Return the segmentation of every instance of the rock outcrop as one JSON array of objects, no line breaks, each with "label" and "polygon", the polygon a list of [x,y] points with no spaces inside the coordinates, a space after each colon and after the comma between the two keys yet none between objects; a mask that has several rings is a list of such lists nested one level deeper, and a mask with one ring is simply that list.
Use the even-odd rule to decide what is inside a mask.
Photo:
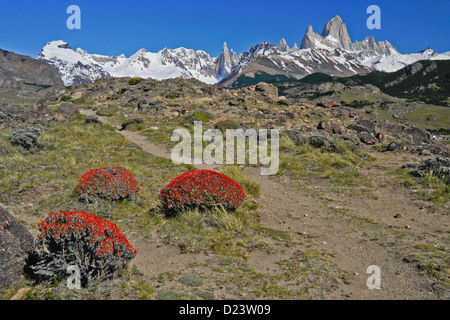
[{"label": "rock outcrop", "polygon": [[16,220],[13,216],[0,206],[0,285],[0,289],[4,289],[11,285],[14,281],[18,279],[22,273],[29,253],[33,250],[34,245],[34,241],[32,236],[26,228]]}]

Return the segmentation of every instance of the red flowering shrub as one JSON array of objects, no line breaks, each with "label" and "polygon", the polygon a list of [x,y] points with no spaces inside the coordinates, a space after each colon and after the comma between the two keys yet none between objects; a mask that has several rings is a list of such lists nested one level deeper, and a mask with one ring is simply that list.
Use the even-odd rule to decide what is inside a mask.
[{"label": "red flowering shrub", "polygon": [[86,199],[90,200],[93,197],[99,197],[111,200],[117,200],[132,197],[139,189],[135,179],[131,173],[124,169],[111,167],[112,168],[101,168],[89,170],[80,179],[76,187],[76,188],[82,199]]},{"label": "red flowering shrub", "polygon": [[221,206],[229,210],[234,210],[240,206],[244,201],[246,197],[240,185],[228,177],[218,172],[207,170],[200,170],[196,171],[188,171],[174,179],[166,186],[162,189],[159,196],[163,209],[169,213],[175,213],[181,211],[195,208],[204,209],[209,209],[216,206]]},{"label": "red flowering shrub", "polygon": [[130,244],[124,235],[120,232],[115,224],[108,220],[103,220],[94,215],[78,211],[66,212],[62,211],[57,213],[53,213],[39,223],[38,228],[40,232],[36,241],[36,260],[30,267],[36,276],[60,278],[67,274],[67,267],[74,265],[79,267],[82,284],[86,285],[92,280],[97,279],[101,280],[115,277],[125,268],[128,261],[135,257],[137,252]]}]

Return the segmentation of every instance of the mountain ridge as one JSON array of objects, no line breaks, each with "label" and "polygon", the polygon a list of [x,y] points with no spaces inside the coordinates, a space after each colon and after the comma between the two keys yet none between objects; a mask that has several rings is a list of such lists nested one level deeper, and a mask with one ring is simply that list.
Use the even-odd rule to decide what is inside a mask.
[{"label": "mountain ridge", "polygon": [[373,70],[393,72],[417,61],[426,59],[435,60],[450,59],[450,53],[439,54],[428,48],[418,53],[402,54],[387,40],[376,42],[372,36],[352,42],[345,24],[340,16],[336,15],[325,24],[321,34],[315,32],[310,24],[300,42],[300,48],[295,42],[291,48],[283,37],[276,46],[263,41],[242,54],[237,54],[224,42],[221,54],[217,57],[212,57],[202,49],[196,51],[182,47],[174,49],[165,48],[155,53],[142,48],[128,58],[123,54],[116,56],[108,56],[97,54],[91,54],[80,48],[73,50],[68,43],[61,40],[48,42],[36,58],[42,60],[56,67],[61,75],[65,85],[71,85],[83,82],[92,82],[100,78],[132,76],[159,80],[178,77],[195,78],[206,83],[224,86],[233,86],[239,76],[251,77],[256,71],[298,79],[316,72],[345,77],[357,74],[364,74]]}]

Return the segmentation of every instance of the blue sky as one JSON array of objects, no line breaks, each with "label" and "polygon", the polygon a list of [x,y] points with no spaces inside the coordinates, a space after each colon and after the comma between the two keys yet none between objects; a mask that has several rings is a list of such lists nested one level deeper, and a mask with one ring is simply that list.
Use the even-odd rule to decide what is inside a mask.
[{"label": "blue sky", "polygon": [[[117,55],[124,53],[127,57],[142,47],[154,52],[167,48],[183,47],[204,50],[213,56],[219,55],[224,41],[228,42],[228,47],[242,53],[254,45],[263,41],[275,44],[283,37],[291,47],[295,41],[299,44],[308,26],[312,25],[315,31],[321,33],[326,22],[336,15],[340,15],[346,24],[352,41],[359,40],[372,35],[377,41],[388,40],[402,53],[416,52],[429,46],[438,52],[450,51],[450,0],[413,1],[393,0],[389,1],[373,0],[367,1],[311,0],[307,1],[293,0],[226,0],[220,1],[208,0],[172,0],[158,1],[150,0],[106,1],[102,0],[14,1],[0,0],[0,48],[35,57],[48,40],[66,40],[74,49],[80,47],[89,52],[108,55]],[[381,30],[369,30],[366,26],[366,21],[369,16],[366,12],[367,6],[374,4],[381,8]],[[81,30],[68,30],[65,22],[69,16],[66,12],[67,7],[73,4],[81,8]]]}]

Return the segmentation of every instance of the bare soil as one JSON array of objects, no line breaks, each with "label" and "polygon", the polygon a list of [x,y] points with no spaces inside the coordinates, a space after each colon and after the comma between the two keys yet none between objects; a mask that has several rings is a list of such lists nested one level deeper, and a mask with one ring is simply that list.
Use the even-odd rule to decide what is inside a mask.
[{"label": "bare soil", "polygon": [[[420,273],[415,265],[404,261],[405,254],[402,240],[412,244],[424,242],[440,244],[449,241],[441,230],[448,230],[448,215],[437,213],[423,201],[418,200],[413,190],[399,183],[393,182],[388,173],[394,168],[402,164],[398,154],[376,153],[377,159],[371,169],[361,169],[374,183],[372,197],[342,193],[323,181],[314,181],[305,188],[299,188],[287,177],[260,176],[258,168],[245,167],[244,173],[262,187],[262,194],[258,199],[260,219],[261,224],[266,227],[284,231],[310,239],[338,266],[344,276],[338,288],[329,294],[328,299],[444,299],[450,297],[449,291],[434,288],[435,279]],[[143,274],[144,278],[149,279],[156,276],[155,269],[159,273],[174,270],[199,270],[211,274],[211,269],[191,266],[208,264],[210,257],[203,254],[180,254],[179,248],[162,242],[156,238],[150,239],[131,234],[129,238],[140,254],[132,261]],[[290,257],[297,248],[293,247],[285,250],[269,252],[258,249],[252,251],[247,261],[249,267],[262,272],[276,272],[280,266],[276,262]],[[170,151],[164,146],[153,144],[137,132],[117,130],[126,138],[141,147],[144,151],[155,156],[170,158]],[[369,276],[366,272],[369,265],[378,265],[381,271],[381,290],[368,289],[366,282]],[[216,298],[237,298],[218,288],[216,292]],[[201,165],[198,169],[216,169],[215,166]],[[90,115],[95,113],[89,110],[82,110],[83,114]],[[108,122],[108,118],[100,117],[103,122]]]}]

